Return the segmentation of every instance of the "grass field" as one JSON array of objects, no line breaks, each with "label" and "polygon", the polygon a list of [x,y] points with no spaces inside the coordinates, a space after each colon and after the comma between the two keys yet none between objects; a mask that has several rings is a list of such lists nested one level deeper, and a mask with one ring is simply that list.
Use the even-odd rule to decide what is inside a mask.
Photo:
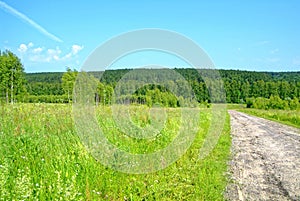
[{"label": "grass field", "polygon": [[[198,160],[199,151],[210,125],[211,113],[209,109],[201,109],[200,129],[192,145],[180,159],[165,169],[160,171],[148,174],[127,174],[115,171],[102,165],[93,158],[84,148],[75,132],[71,105],[63,104],[16,104],[12,105],[1,105],[0,116],[0,200],[223,200],[223,192],[227,182],[227,165],[230,149],[230,136],[229,115],[226,119],[226,124],[218,143],[208,157],[202,160]],[[122,133],[118,130],[109,114],[109,107],[99,107],[97,112],[99,124],[105,127],[107,138],[122,149],[132,148],[129,150],[137,153],[142,151],[151,152],[166,146],[174,138],[172,130],[177,129],[179,109],[167,109],[168,117],[166,127],[162,132],[158,142],[150,143],[146,140],[142,142],[125,138]],[[140,125],[147,123],[147,118],[139,111],[133,121]],[[137,111],[146,109],[137,107]]]},{"label": "grass field", "polygon": [[271,110],[253,109],[239,109],[237,110],[248,114],[253,115],[271,120],[273,120],[281,123],[299,128],[300,128],[300,110]]}]

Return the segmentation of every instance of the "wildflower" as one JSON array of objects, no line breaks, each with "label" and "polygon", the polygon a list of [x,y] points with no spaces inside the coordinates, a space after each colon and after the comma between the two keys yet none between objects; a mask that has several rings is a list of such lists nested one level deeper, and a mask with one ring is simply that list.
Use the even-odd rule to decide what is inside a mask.
[{"label": "wildflower", "polygon": [[[18,177],[16,179],[15,191],[15,195],[19,198],[29,198],[32,192],[32,189],[30,183],[30,179],[28,175],[28,172],[26,171],[25,175],[22,170],[18,170]],[[26,167],[25,169],[27,169]]]}]

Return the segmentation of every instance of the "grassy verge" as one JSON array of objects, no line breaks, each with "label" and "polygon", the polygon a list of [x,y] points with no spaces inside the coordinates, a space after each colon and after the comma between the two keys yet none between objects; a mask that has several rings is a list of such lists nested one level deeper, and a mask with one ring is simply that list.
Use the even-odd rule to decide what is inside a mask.
[{"label": "grassy verge", "polygon": [[241,109],[237,110],[248,114],[253,115],[264,118],[282,123],[287,125],[292,126],[299,128],[300,128],[300,111],[292,110],[270,110],[252,109]]},{"label": "grassy verge", "polygon": [[231,110],[232,109],[245,109],[246,108],[246,104],[229,104],[228,102],[227,107],[227,109]]},{"label": "grassy verge", "polygon": [[[231,142],[230,134],[229,118],[227,114],[226,124],[218,143],[208,157],[202,160],[198,160],[199,150],[204,140],[210,124],[211,113],[209,109],[201,110],[200,129],[193,144],[181,158],[166,169],[153,173],[136,175],[117,172],[102,165],[87,153],[76,135],[72,118],[72,109],[71,105],[47,104],[17,104],[0,106],[0,200],[223,200],[223,194],[227,181],[226,174]],[[169,113],[166,129],[162,133],[164,137],[160,139],[158,143],[150,144],[146,141],[141,144],[131,140],[124,141],[114,139],[112,135],[116,136],[120,139],[125,139],[120,131],[116,129],[111,117],[105,115],[109,114],[109,108],[98,108],[99,124],[106,126],[108,139],[125,150],[128,146],[137,147],[133,152],[139,152],[146,149],[148,153],[166,146],[173,137],[172,129],[177,129],[178,113],[177,109],[167,109]],[[142,115],[140,119],[136,117],[134,121],[141,125],[145,124],[145,119]]]}]

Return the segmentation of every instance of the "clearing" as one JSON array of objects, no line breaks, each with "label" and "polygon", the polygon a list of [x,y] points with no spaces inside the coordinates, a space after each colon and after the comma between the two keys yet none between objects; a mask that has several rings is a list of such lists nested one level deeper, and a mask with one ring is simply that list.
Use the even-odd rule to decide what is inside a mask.
[{"label": "clearing", "polygon": [[231,117],[232,141],[232,160],[230,164],[231,177],[232,181],[227,187],[225,196],[230,200],[300,200],[300,133],[298,129],[287,126],[274,122],[235,111],[228,111]]}]

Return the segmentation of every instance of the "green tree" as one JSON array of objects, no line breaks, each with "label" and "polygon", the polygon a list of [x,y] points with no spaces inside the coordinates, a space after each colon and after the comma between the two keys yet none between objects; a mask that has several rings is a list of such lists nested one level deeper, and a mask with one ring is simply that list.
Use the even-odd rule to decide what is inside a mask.
[{"label": "green tree", "polygon": [[243,101],[247,101],[246,100],[250,95],[250,85],[248,81],[246,81],[246,82],[242,84],[242,95]]},{"label": "green tree", "polygon": [[12,104],[16,98],[16,95],[18,95],[26,92],[24,85],[25,83],[25,75],[23,66],[19,58],[9,50],[4,51],[6,52],[0,52],[0,91],[1,89],[2,93],[0,96],[4,97],[5,95],[7,104],[10,101]]},{"label": "green tree", "polygon": [[62,77],[62,87],[66,95],[67,93],[68,97],[68,100],[70,103],[71,99],[71,95],[73,92],[73,90],[76,79],[78,72],[74,69],[75,70],[71,70],[68,66],[67,70],[68,71],[64,73]]},{"label": "green tree", "polygon": [[285,100],[287,98],[291,98],[291,91],[290,93],[291,88],[290,84],[286,81],[282,81],[279,86],[280,88],[280,95],[281,99]]}]

